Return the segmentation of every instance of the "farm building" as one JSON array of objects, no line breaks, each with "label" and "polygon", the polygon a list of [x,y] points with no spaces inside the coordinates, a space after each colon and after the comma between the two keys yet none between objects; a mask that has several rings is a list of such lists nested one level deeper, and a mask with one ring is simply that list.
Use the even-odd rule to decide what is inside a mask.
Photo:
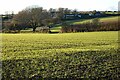
[{"label": "farm building", "polygon": [[64,14],[63,19],[80,19],[81,18],[81,14]]},{"label": "farm building", "polygon": [[102,13],[98,11],[99,12],[93,13],[89,13],[89,16],[94,18],[95,17],[101,17],[106,15]]}]

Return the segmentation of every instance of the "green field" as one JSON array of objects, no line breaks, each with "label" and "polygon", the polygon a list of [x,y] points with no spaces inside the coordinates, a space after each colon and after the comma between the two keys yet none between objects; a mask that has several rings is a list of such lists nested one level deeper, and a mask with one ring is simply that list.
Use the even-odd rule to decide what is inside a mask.
[{"label": "green field", "polygon": [[[109,17],[99,18],[100,20],[100,22],[109,22],[114,21],[118,21],[118,17],[119,19],[118,15],[117,17]],[[73,22],[73,24],[80,24],[88,22],[91,22],[93,20],[91,19],[87,20],[77,21]]]},{"label": "green field", "polygon": [[56,26],[58,27],[54,27],[50,29],[52,33],[53,32],[60,32],[61,30],[61,26]]},{"label": "green field", "polygon": [[[94,19],[79,19],[81,20],[76,20],[66,21],[66,23],[71,24],[80,24],[90,22]],[[109,22],[118,21],[118,20],[120,17],[118,16],[114,16],[110,17],[107,17],[99,18],[100,20],[100,22]],[[62,25],[51,28],[51,31],[54,32],[55,31],[56,32],[60,32],[60,30],[62,26],[60,26]]]},{"label": "green field", "polygon": [[53,78],[87,78],[91,79],[100,78],[114,79],[118,79],[119,74],[117,73],[120,73],[120,67],[119,69],[120,63],[120,55],[118,52],[118,32],[116,31],[112,32],[95,32],[75,33],[54,34],[36,34],[38,33],[32,34],[33,33],[27,34],[2,34],[2,46],[3,44],[2,51],[2,62],[4,67],[3,68],[3,78],[5,78],[5,80],[9,80],[13,78],[17,80],[21,78],[27,79],[28,78],[35,78],[35,76],[37,76],[41,78],[48,78],[46,79]]}]

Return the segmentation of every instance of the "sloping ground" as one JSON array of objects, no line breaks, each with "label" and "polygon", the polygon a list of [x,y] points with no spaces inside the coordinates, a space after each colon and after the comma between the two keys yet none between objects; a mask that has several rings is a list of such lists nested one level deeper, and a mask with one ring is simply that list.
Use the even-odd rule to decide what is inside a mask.
[{"label": "sloping ground", "polygon": [[111,22],[118,21],[120,19],[120,15],[119,17],[114,17],[102,18],[99,20],[102,22]]},{"label": "sloping ground", "polygon": [[[88,22],[91,22],[93,20],[91,19],[80,19],[82,20],[78,20],[66,21],[68,24],[80,24]],[[120,17],[116,16],[118,17],[109,17],[99,18],[100,20],[100,22],[106,22],[104,23],[109,22],[118,21],[119,18],[120,20]],[[52,32],[56,31],[57,32],[58,31],[59,33],[62,26],[60,25],[58,26],[54,26],[56,27],[51,28],[51,31],[54,31]]]},{"label": "sloping ground", "polygon": [[[109,22],[114,21],[118,21],[119,17],[107,17],[103,18],[99,18],[100,20],[100,22]],[[73,24],[79,24],[83,23],[90,22],[93,20],[91,19],[87,20],[86,20],[73,22]]]}]

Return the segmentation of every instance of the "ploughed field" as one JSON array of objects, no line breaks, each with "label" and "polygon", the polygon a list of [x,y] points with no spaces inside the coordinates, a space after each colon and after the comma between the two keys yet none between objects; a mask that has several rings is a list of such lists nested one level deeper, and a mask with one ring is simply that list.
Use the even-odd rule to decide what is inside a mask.
[{"label": "ploughed field", "polygon": [[90,78],[88,79],[100,78],[117,79],[119,78],[120,68],[120,55],[118,51],[118,42],[119,44],[118,37],[118,31],[113,31],[115,32],[95,32],[75,33],[54,34],[35,34],[29,33],[31,34],[2,34],[2,63],[3,79],[7,80],[12,79],[12,78],[17,80],[20,79],[26,79],[31,78],[35,79],[40,78],[47,78],[45,79],[56,78],[58,79],[63,78]]}]

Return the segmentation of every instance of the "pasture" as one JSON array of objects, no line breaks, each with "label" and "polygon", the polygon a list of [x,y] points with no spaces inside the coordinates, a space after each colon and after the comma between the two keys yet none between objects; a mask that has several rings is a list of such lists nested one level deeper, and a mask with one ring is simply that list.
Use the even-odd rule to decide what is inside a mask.
[{"label": "pasture", "polygon": [[[111,17],[107,17],[99,18],[100,20],[100,22],[108,23],[112,22],[116,21],[114,22],[118,22],[118,20],[120,17],[118,16],[113,16]],[[90,22],[94,19],[79,19],[81,20],[76,20],[66,21],[67,24],[76,24],[74,25],[78,24],[81,24],[89,22]],[[62,27],[62,25],[57,25],[59,26],[56,26],[52,28],[51,29],[52,32],[60,32],[60,31]]]},{"label": "pasture", "polygon": [[[112,16],[114,17],[109,17],[99,18],[100,20],[100,22],[112,22],[110,21],[114,22],[112,21],[118,21],[119,16],[116,17]],[[72,23],[75,24],[80,24],[88,22],[91,22],[93,20],[91,19],[86,19],[88,20],[76,21]]]},{"label": "pasture", "polygon": [[64,78],[89,78],[93,79],[102,78],[113,79],[117,79],[119,78],[120,68],[120,55],[118,52],[118,31],[114,31],[112,32],[95,32],[75,33],[54,34],[40,34],[36,33],[20,34],[2,34],[2,65],[5,66],[1,69],[3,69],[3,77],[5,80],[14,79],[27,79],[34,78],[32,79],[39,78],[44,78],[48,79],[53,78],[59,78],[57,79]]}]

